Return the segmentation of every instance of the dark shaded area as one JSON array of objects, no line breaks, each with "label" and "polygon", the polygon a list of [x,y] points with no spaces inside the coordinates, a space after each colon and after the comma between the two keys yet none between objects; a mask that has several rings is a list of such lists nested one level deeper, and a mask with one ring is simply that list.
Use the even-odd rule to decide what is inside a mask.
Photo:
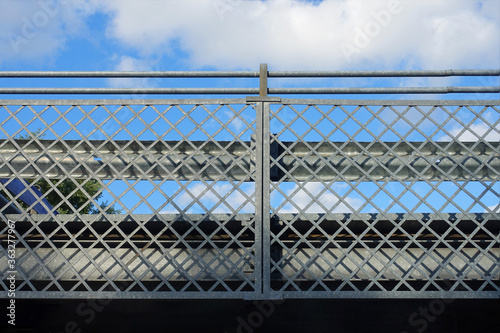
[{"label": "dark shaded area", "polygon": [[486,300],[405,300],[401,299],[327,300],[242,301],[238,300],[29,300],[16,299],[16,327],[8,326],[5,314],[8,300],[2,300],[3,315],[0,325],[0,332],[121,332],[126,333],[133,332],[265,332],[385,332],[408,333],[412,332],[495,333],[500,332],[500,299]]}]

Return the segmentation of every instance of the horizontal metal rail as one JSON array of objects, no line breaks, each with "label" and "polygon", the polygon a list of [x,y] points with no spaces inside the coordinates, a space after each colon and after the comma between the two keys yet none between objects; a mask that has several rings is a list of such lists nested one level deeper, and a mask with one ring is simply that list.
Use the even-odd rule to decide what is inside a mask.
[{"label": "horizontal metal rail", "polygon": [[[7,218],[16,223],[16,232],[21,235],[25,241],[33,243],[44,243],[44,235],[50,235],[56,247],[68,242],[68,233],[79,234],[78,240],[82,243],[92,243],[96,241],[95,235],[103,235],[104,239],[110,242],[122,240],[121,234],[130,235],[130,240],[135,243],[147,243],[152,239],[151,234],[162,244],[168,243],[175,247],[185,248],[185,244],[177,242],[178,235],[194,243],[203,239],[203,234],[212,236],[223,248],[231,243],[230,235],[239,235],[238,239],[253,238],[246,233],[242,233],[249,222],[255,219],[255,214],[241,213],[237,214],[216,214],[206,217],[200,214],[187,214],[180,216],[173,214],[133,214],[133,220],[126,214],[95,215],[91,214],[83,214],[76,218],[70,214],[57,215],[39,214],[29,216],[17,214],[7,214]],[[451,242],[463,239],[459,231],[467,235],[473,234],[473,238],[479,241],[494,240],[491,236],[500,233],[500,222],[498,214],[484,213],[424,213],[387,213],[383,214],[373,213],[304,213],[300,214],[286,213],[279,213],[272,216],[272,231],[280,234],[281,241],[294,241],[301,236],[311,240],[318,240],[319,246],[324,246],[324,241],[330,236],[334,236],[339,245],[343,242],[349,245],[353,242],[355,236],[375,243],[383,236],[392,242],[411,242],[412,238],[421,241],[433,240],[436,235],[444,236]],[[194,221],[204,220],[196,229],[192,228]],[[283,221],[288,221],[294,227],[285,229]],[[225,221],[225,229],[220,229],[218,221]],[[65,231],[59,230],[58,223],[64,223]],[[0,235],[0,241],[5,240],[8,235]],[[37,228],[33,229],[33,223],[37,223]],[[394,223],[398,223],[398,229],[394,228]],[[435,246],[445,247],[444,243]],[[318,221],[315,225],[310,221]],[[50,246],[46,242],[43,246]],[[488,222],[480,225],[484,221]]]},{"label": "horizontal metal rail", "polygon": [[259,76],[259,71],[135,71],[52,71],[0,71],[0,77],[7,78],[254,78]]},{"label": "horizontal metal rail", "polygon": [[[180,288],[195,277],[198,285],[217,282],[218,277],[223,276],[227,286],[244,281],[252,282],[256,278],[253,258],[247,255],[254,243],[251,236],[245,242],[245,221],[255,219],[255,214],[242,214],[238,216],[216,214],[208,218],[198,214],[187,214],[182,217],[170,214],[145,214],[141,215],[80,215],[77,222],[73,216],[57,216],[39,215],[27,216],[7,215],[8,219],[16,222],[16,230],[28,247],[18,247],[16,254],[18,269],[33,287],[43,288],[57,276],[57,283],[67,283],[66,288],[81,283],[101,294],[101,287],[113,276],[113,283],[128,286],[139,281],[143,288],[155,288],[168,281],[169,288]],[[330,214],[325,218],[325,214],[280,214],[273,217],[272,231],[281,241],[281,248],[275,260],[279,260],[280,274],[271,275],[271,281],[278,286],[288,279],[305,287],[320,275],[322,283],[337,288],[339,283],[347,278],[350,284],[359,288],[358,297],[368,297],[369,291],[362,289],[376,276],[378,286],[389,288],[378,297],[394,295],[388,286],[401,280],[411,288],[416,288],[431,275],[433,285],[450,283],[459,271],[461,285],[486,280],[491,283],[500,277],[494,263],[500,255],[500,248],[491,245],[497,242],[482,231],[497,233],[500,227],[497,214]],[[317,256],[320,248],[322,260],[317,260],[305,270],[297,271],[297,267]],[[64,297],[81,295],[72,290],[64,296],[44,289],[44,297]],[[189,297],[229,297],[224,295],[202,291]],[[496,291],[475,291],[476,297],[496,297]],[[186,266],[181,270],[175,265],[169,265],[164,257],[172,258]],[[115,297],[145,297],[137,293],[119,292]],[[292,226],[298,234],[278,232],[286,226]],[[207,234],[212,234],[213,246],[203,246]],[[461,258],[474,258],[475,269],[468,269],[468,263]],[[308,245],[296,246],[298,237],[308,240]],[[33,297],[32,293],[20,291],[18,298]],[[239,246],[233,247],[230,240],[238,234]],[[350,251],[349,260],[340,261],[345,255],[346,248]],[[435,235],[448,235],[435,244]],[[475,234],[465,241],[460,233]],[[225,221],[226,228],[221,231],[219,221]],[[201,269],[210,262],[211,270]],[[75,271],[81,277],[81,281],[75,280]],[[0,256],[1,266],[8,259]],[[329,296],[316,293],[309,297]],[[343,290],[344,297],[354,297]],[[81,296],[94,295],[90,290]],[[338,262],[333,271],[330,263]],[[364,244],[352,247],[362,239]],[[460,292],[460,297],[467,297],[465,292]],[[198,224],[201,219],[210,223]],[[325,243],[331,237],[336,241]],[[436,258],[445,259],[446,265]],[[162,297],[161,293],[156,293],[154,297]],[[194,230],[193,226],[199,224],[199,229]],[[7,237],[1,235],[0,243]],[[227,265],[230,260],[237,265]],[[182,235],[181,243],[176,235]],[[375,256],[372,248],[378,249]],[[487,225],[477,223],[488,221]]]},{"label": "horizontal metal rail", "polygon": [[[259,71],[135,71],[137,72],[129,71],[0,71],[0,78],[178,78],[182,77],[189,78],[215,78],[219,77],[232,78],[252,78],[259,77]],[[401,77],[440,77],[463,76],[496,76],[500,75],[500,70],[450,69],[448,70],[413,70],[391,71],[268,71],[268,77],[292,78],[297,77]]]},{"label": "horizontal metal rail", "polygon": [[464,76],[500,76],[500,69],[488,70],[455,69],[450,69],[448,70],[412,70],[390,71],[269,71],[268,77],[292,78],[297,77],[339,77],[441,77]]},{"label": "horizontal metal rail", "polygon": [[232,87],[220,88],[167,88],[163,87],[147,88],[74,88],[66,87],[62,88],[36,87],[6,87],[0,88],[0,94],[19,95],[27,94],[84,95],[88,94],[97,95],[101,94],[112,95],[134,94],[143,95],[257,95],[261,96],[287,94],[327,94],[331,95],[340,94],[441,94],[464,93],[500,93],[500,86],[460,86],[438,87],[356,87],[348,88],[328,87],[306,88],[279,88],[269,87],[268,78],[354,78],[371,77],[375,78],[426,77],[453,77],[458,76],[471,77],[500,76],[500,69],[479,70],[465,69],[435,70],[383,71],[268,71],[266,64],[261,64],[259,71],[191,71],[142,71],[136,72],[126,71],[122,72],[100,71],[93,72],[87,71],[63,71],[59,72],[49,71],[36,72],[32,71],[10,71],[0,72],[0,78],[12,79],[17,78],[47,78],[51,79],[70,78],[218,78],[259,78],[259,88]]},{"label": "horizontal metal rail", "polygon": [[191,94],[195,95],[202,94],[216,95],[218,94],[222,95],[231,94],[246,95],[257,94],[260,90],[257,88],[0,88],[0,94],[8,94],[12,95],[17,94],[38,94],[42,95],[47,94],[70,94],[75,95],[88,94],[97,95],[102,94],[106,95],[121,94]]},{"label": "horizontal metal rail", "polygon": [[356,88],[331,88],[327,87],[323,88],[268,88],[269,94],[280,94],[284,95],[289,94],[439,94],[462,93],[496,93],[500,92],[500,87],[492,86],[483,86],[467,87],[449,86],[447,87],[378,87]]},{"label": "horizontal metal rail", "polygon": [[[295,144],[284,152],[285,147],[292,143],[277,143],[278,149],[277,167],[271,170],[271,176],[273,181],[328,181],[338,179],[340,173],[344,179],[351,181],[381,181],[402,180],[406,181],[419,180],[442,180],[446,179],[455,180],[496,180],[500,174],[500,156],[491,148],[490,144],[500,148],[500,144],[495,142],[491,143],[424,143],[420,142],[400,143],[389,142],[381,143],[348,143],[335,142],[333,143],[321,143]],[[468,146],[479,149],[478,154],[471,155],[464,147]],[[317,149],[315,154],[311,156],[309,146]],[[417,151],[416,147],[423,147]]]},{"label": "horizontal metal rail", "polygon": [[[416,106],[433,106],[437,107],[448,106],[496,106],[499,104],[498,100],[427,100],[413,99],[391,100],[358,99],[322,99],[300,98],[280,98],[279,101],[269,101],[269,103],[279,103],[287,105],[327,105],[348,106],[352,105],[361,106],[407,106],[411,107]],[[39,100],[35,105],[50,105]],[[23,105],[23,103],[21,102],[13,105]],[[88,101],[82,100],[83,103],[88,103]],[[69,102],[64,105],[71,105]],[[0,105],[2,105],[2,100],[0,100]],[[108,102],[113,103],[110,99]],[[270,99],[276,97],[269,97]],[[90,104],[95,105],[95,103],[91,103]]]},{"label": "horizontal metal rail", "polygon": [[[21,94],[38,94],[43,95],[50,94],[65,95],[63,94],[82,95],[98,95],[102,94],[107,95],[135,94],[144,95],[148,94],[153,95],[164,95],[168,94],[177,95],[199,95],[203,94],[212,95],[223,95],[227,94],[244,95],[259,94],[259,88],[0,88],[0,94],[8,94],[12,95]],[[356,88],[332,88],[328,87],[322,88],[268,88],[268,94],[278,95],[281,94],[439,94],[462,93],[496,93],[500,92],[500,87],[490,86],[479,86],[465,87],[450,86],[446,87],[378,87]]]},{"label": "horizontal metal rail", "polygon": [[424,100],[416,99],[392,100],[356,99],[321,99],[299,98],[264,97],[256,96],[249,96],[243,99],[239,98],[200,98],[162,99],[59,99],[0,99],[0,106],[62,106],[79,105],[83,106],[90,105],[96,106],[107,105],[176,105],[205,104],[222,104],[226,105],[239,104],[253,104],[261,102],[272,104],[299,105],[306,105],[367,106],[453,106],[495,106],[499,104],[498,100]]},{"label": "horizontal metal rail", "polygon": [[[97,154],[97,156],[122,152],[127,154],[144,156],[153,154],[164,155],[192,155],[199,150],[208,156],[220,156],[224,151],[236,156],[243,156],[248,155],[248,148],[254,143],[243,141],[220,141],[216,142],[194,141],[164,141],[92,140],[85,141],[75,140],[46,140],[40,139],[36,142],[28,139],[3,140],[0,143],[0,154],[11,154],[20,152],[14,142],[22,147],[25,154],[63,154],[68,153],[68,147],[76,154]],[[382,143],[378,142],[324,142],[280,142],[278,146],[286,147],[289,152],[295,156],[302,157],[310,154],[310,147],[315,147],[318,156],[328,156],[341,151],[343,156],[358,156],[364,153],[377,157],[394,153],[398,156],[438,156],[439,152],[446,151],[450,155],[460,157],[471,153],[475,156],[483,156],[487,158],[496,156],[495,148],[499,148],[500,142],[479,143],[471,142],[413,142],[396,144],[389,142]]]},{"label": "horizontal metal rail", "polygon": [[[66,247],[60,250],[60,255],[54,259],[50,258],[54,250],[50,248],[38,248],[30,252],[26,249],[18,249],[17,256],[26,258],[21,265],[23,271],[31,272],[43,266],[32,257],[42,258],[44,270],[40,271],[36,276],[36,282],[51,281],[54,275],[58,275],[58,281],[74,281],[73,272],[68,269],[69,264],[84,275],[87,283],[95,281],[105,281],[99,271],[91,271],[92,262],[88,257],[95,257],[104,256],[102,249],[94,248],[87,250],[87,255],[77,260],[72,259],[79,256],[79,249]],[[189,275],[197,275],[198,282],[215,280],[213,275],[225,276],[225,282],[241,281],[242,270],[249,276],[253,273],[250,261],[237,270],[223,265],[217,267],[210,272],[197,272],[195,261],[184,275],[172,266],[165,266],[161,261],[164,255],[162,249],[148,248],[143,251],[143,255],[152,263],[158,263],[152,267],[161,270],[162,275],[169,276],[171,282],[190,281]],[[356,265],[363,263],[369,268],[349,281],[368,281],[372,276],[376,275],[390,267],[397,267],[398,271],[387,271],[377,282],[401,280],[407,272],[412,270],[415,266],[400,256],[388,266],[372,255],[368,249],[358,249],[359,259],[355,261]],[[140,258],[136,258],[127,265],[133,272],[133,276],[121,270],[120,263],[113,255],[100,264],[101,269],[115,276],[113,281],[133,281],[138,278],[143,283],[150,281],[162,281],[162,278],[148,271],[150,267],[143,265]],[[297,276],[294,266],[315,256],[315,249],[296,249],[295,258],[290,259],[287,265],[283,269],[282,273],[289,278],[295,277],[295,281],[307,281],[314,275],[320,276],[329,269],[328,265],[313,264],[308,272]],[[418,282],[426,278],[428,273],[433,276],[434,281],[454,278],[454,274],[442,269],[436,262],[429,261],[419,264],[428,270],[427,274],[416,272],[404,280],[408,283]],[[338,281],[351,274],[355,264],[347,265],[339,265],[334,273],[322,279],[323,282]],[[212,249],[197,249],[197,255],[207,261],[214,260],[220,255],[220,251]],[[225,248],[223,253],[227,260],[239,260],[245,253],[241,250]],[[190,251],[182,249],[171,249],[169,254],[181,261],[189,260]],[[114,249],[114,256],[130,260],[133,258],[133,251],[126,248]],[[455,253],[449,248],[436,248],[431,252],[438,256],[444,258],[449,257]],[[461,277],[462,281],[473,281],[483,278],[478,272],[471,270],[465,275]],[[328,255],[324,256],[326,260],[336,261],[334,259],[342,256],[342,249],[330,249]],[[476,256],[481,252],[474,248],[464,248],[459,251],[464,255],[470,257]],[[465,262],[457,259],[449,262],[449,265],[453,265],[460,270],[465,270],[466,266]],[[407,253],[415,257],[422,257],[426,252],[420,249],[408,249]],[[388,258],[396,257],[397,251],[390,249],[380,250]],[[490,249],[493,255],[500,256],[500,249]],[[500,275],[496,274],[492,279],[499,279]],[[63,273],[57,274],[59,270],[67,270]]]},{"label": "horizontal metal rail", "polygon": [[[11,168],[17,170],[18,176],[28,178],[33,177],[42,173],[47,177],[55,179],[70,177],[74,179],[86,179],[92,175],[104,180],[114,178],[118,176],[123,179],[135,179],[139,177],[154,180],[162,179],[181,180],[195,179],[201,177],[208,180],[214,180],[221,179],[221,170],[226,170],[224,178],[229,179],[250,181],[252,162],[248,152],[251,142],[246,146],[236,143],[221,142],[217,145],[204,142],[141,142],[142,146],[150,148],[146,152],[140,145],[124,141],[105,142],[101,141],[89,141],[88,145],[76,140],[65,141],[66,146],[59,143],[54,145],[54,141],[40,140],[45,147],[53,145],[48,152],[33,144],[29,145],[23,153],[18,152],[13,144],[7,144],[3,148],[6,154],[0,152],[3,160],[10,161],[0,167],[0,177],[7,178],[15,176]],[[125,149],[130,155],[119,154],[119,149]],[[201,147],[202,155],[193,147]],[[95,152],[90,145],[101,148]],[[69,151],[71,146],[75,147],[74,154]],[[228,146],[228,151],[219,148]],[[18,142],[22,145],[28,142]]]},{"label": "horizontal metal rail", "polygon": [[[186,180],[202,177],[207,180],[225,180],[254,181],[250,178],[256,163],[248,150],[253,142],[217,142],[194,141],[186,142],[144,141],[140,142],[120,141],[90,141],[83,143],[78,140],[68,140],[64,142],[49,140],[39,140],[40,144],[27,140],[17,140],[16,144],[0,140],[0,160],[7,161],[0,166],[0,178],[18,177],[31,178],[44,174],[47,178],[58,179],[69,177],[76,179],[86,179],[92,175],[104,180],[119,177],[126,179],[146,178],[153,180],[169,179]],[[442,179],[465,180],[496,180],[500,174],[500,158],[494,150],[500,148],[500,142],[489,142],[475,143],[471,142],[453,143],[447,142],[375,143],[311,142],[307,144],[303,143],[282,142],[277,143],[273,158],[277,159],[279,166],[271,170],[272,181],[327,181],[336,179],[341,172],[344,179],[350,181],[361,180],[365,181]],[[310,147],[315,147],[316,154],[310,155]],[[23,153],[17,150],[17,145],[23,147]],[[226,170],[223,179],[219,170]],[[316,177],[311,180],[311,170]]]}]

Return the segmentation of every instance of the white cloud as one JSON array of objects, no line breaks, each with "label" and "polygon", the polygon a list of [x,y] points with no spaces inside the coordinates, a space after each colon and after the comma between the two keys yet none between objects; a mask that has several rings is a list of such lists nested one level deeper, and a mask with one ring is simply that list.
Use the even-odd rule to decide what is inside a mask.
[{"label": "white cloud", "polygon": [[108,21],[103,22],[106,32],[96,38],[117,40],[125,49],[120,53],[131,51],[145,58],[176,55],[175,50],[181,50],[187,67],[196,68],[207,66],[223,69],[254,68],[261,62],[269,63],[272,69],[316,69],[407,68],[498,67],[500,56],[500,2],[496,0],[473,1],[463,0],[326,0],[322,1],[288,0],[247,1],[241,0],[140,0],[1,0],[0,5],[0,63],[7,60],[41,60],[56,55],[72,37],[85,35],[90,15],[97,12],[107,14]]},{"label": "white cloud", "polygon": [[152,65],[151,64],[151,63],[145,60],[132,57],[128,56],[121,56],[115,66],[115,70],[118,71],[144,71],[151,70]]},{"label": "white cloud", "polygon": [[500,2],[493,0],[480,2],[460,0],[415,1],[409,0],[377,0],[371,1],[355,0],[312,2],[292,0],[245,1],[235,0],[177,1],[126,0],[100,2],[104,9],[113,16],[108,28],[108,35],[146,55],[171,52],[175,44],[189,54],[189,62],[193,67],[211,66],[228,69],[239,68],[254,68],[259,62],[268,62],[273,68],[314,69],[323,68],[386,67],[393,68],[403,62],[409,67],[436,68],[465,67],[497,67],[500,54],[500,20],[499,16]]},{"label": "white cloud", "polygon": [[[246,124],[242,121],[240,117],[236,116],[235,118],[228,123],[228,127],[236,134],[240,134],[242,130],[247,128]],[[225,110],[224,113],[226,119],[230,119],[236,114],[230,110]]]},{"label": "white cloud", "polygon": [[43,61],[47,57],[55,55],[62,49],[69,38],[78,35],[84,34],[86,30],[86,18],[95,11],[95,7],[87,0],[41,0],[37,1],[25,0],[2,0],[0,4],[0,63],[14,60]]},{"label": "white cloud", "polygon": [[289,202],[282,207],[279,211],[281,213],[298,213],[299,210],[305,210],[305,213],[324,213],[328,212],[339,213],[344,213],[351,212],[361,207],[363,200],[349,197],[342,199],[344,202],[340,202],[339,198],[332,192],[332,189],[327,189],[324,192],[325,186],[317,182],[310,182],[308,183],[302,183],[299,190],[299,185],[294,185],[294,187],[286,191]]},{"label": "white cloud", "polygon": [[[228,213],[232,212],[249,213],[255,212],[252,198],[250,203],[245,196],[251,197],[255,190],[254,184],[249,184],[245,183],[237,188],[227,182],[217,183],[208,188],[205,184],[197,182],[172,199],[181,210],[188,208],[186,213],[201,213],[207,210],[214,208],[213,213]],[[359,198],[347,197],[340,200],[333,192],[347,186],[348,185],[335,185],[327,189],[321,193],[325,188],[321,183],[315,182],[301,183],[300,186],[296,184],[285,191],[289,201],[284,206],[279,209],[279,213],[297,213],[298,209],[303,210],[307,213],[324,213],[331,210],[334,213],[347,213],[360,208],[365,201]],[[274,207],[278,207],[283,200],[276,190],[271,192],[271,203]],[[173,205],[169,204],[160,212],[164,214],[171,213],[179,213],[175,209]],[[223,203],[219,197],[224,197],[227,193],[229,194]],[[200,203],[205,208],[200,208]]]},{"label": "white cloud", "polygon": [[[216,183],[211,188],[202,183],[196,183],[190,186],[183,192],[172,200],[183,210],[194,203],[187,211],[187,213],[201,213],[205,211],[198,208],[200,203],[208,210],[214,208],[213,213],[227,213],[234,212],[247,213],[254,212],[253,199],[247,202],[247,199],[243,193],[250,198],[252,198],[252,194],[255,190],[253,184],[246,184],[237,188],[227,182],[223,183]],[[172,208],[174,207],[170,205],[165,209],[161,213],[173,213],[178,212]],[[228,196],[223,203],[220,198],[229,193]]]},{"label": "white cloud", "polygon": [[[459,141],[475,141],[479,140],[479,137],[483,136],[491,128],[486,123],[482,123],[480,124],[476,124],[472,125],[469,129],[462,133],[458,138]],[[498,125],[496,131],[493,129],[483,138],[487,141],[500,141],[500,128]],[[457,137],[463,129],[461,128],[455,128],[449,132],[453,137]]]},{"label": "white cloud", "polygon": [[[112,61],[117,63],[114,67],[114,71],[150,71],[154,69],[157,62],[155,61],[145,59],[141,59],[124,55],[122,56],[115,55]],[[113,78],[108,80],[111,87],[130,88],[139,88],[154,87],[158,85],[157,81],[155,79],[139,78]]]},{"label": "white cloud", "polygon": [[492,112],[487,112],[489,113],[485,113],[483,117],[489,122],[488,124],[482,121],[474,124],[464,131],[462,126],[457,126],[449,130],[451,137],[449,135],[444,135],[436,141],[450,141],[452,137],[460,141],[469,142],[474,142],[479,140],[479,138],[485,135],[484,140],[489,141],[500,141],[500,122],[492,129],[492,124],[498,120],[499,115]]},{"label": "white cloud", "polygon": [[[500,213],[500,204],[495,205],[489,206],[488,205],[488,209],[494,213]],[[487,211],[485,210],[485,212],[489,212]]]}]

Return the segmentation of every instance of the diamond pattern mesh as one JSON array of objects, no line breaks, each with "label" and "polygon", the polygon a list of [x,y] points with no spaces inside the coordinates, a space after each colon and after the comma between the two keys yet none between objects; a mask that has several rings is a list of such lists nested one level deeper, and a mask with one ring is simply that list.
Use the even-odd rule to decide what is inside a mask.
[{"label": "diamond pattern mesh", "polygon": [[[18,290],[34,297],[74,297],[110,293],[116,297],[179,297],[183,294],[193,295],[218,294],[239,297],[256,291],[260,279],[255,262],[259,249],[256,244],[255,193],[254,179],[255,163],[252,153],[255,143],[251,138],[256,130],[255,109],[244,101],[240,104],[174,104],[136,105],[126,103],[115,105],[104,104],[60,105],[4,105],[0,112],[0,152],[0,169],[5,181],[1,190],[8,202],[3,204],[1,219],[15,222],[19,241],[16,250]],[[7,248],[2,246],[0,260],[1,274],[6,275]],[[18,194],[9,189],[9,183],[19,179],[26,185]],[[29,205],[21,200],[27,192],[37,200]],[[20,214],[6,214],[6,209],[14,205]],[[36,214],[37,205],[45,205],[45,214]],[[4,280],[2,289],[7,290]],[[4,236],[7,229],[2,226]]]},{"label": "diamond pattern mesh", "polygon": [[301,105],[301,101],[291,101],[271,106],[270,116],[271,142],[271,229],[270,242],[273,254],[270,261],[271,292],[296,297],[324,297],[328,295],[349,295],[364,298],[372,292],[381,292],[395,296],[410,295],[415,298],[426,292],[448,292],[448,296],[460,291],[477,292],[490,291],[494,294],[500,291],[499,205],[500,143],[500,120],[498,106],[392,105],[338,105],[323,103]]},{"label": "diamond pattern mesh", "polygon": [[[404,105],[404,101],[334,103],[327,100],[287,100],[283,103],[235,100],[94,101],[57,101],[15,102],[0,104],[0,270],[4,278],[8,273],[8,221],[15,222],[16,241],[16,285],[19,297],[226,298],[334,297],[414,297],[471,295],[475,297],[497,297],[500,290],[500,184],[500,108],[483,101],[420,103]],[[0,280],[0,293],[7,295],[7,280]]]}]

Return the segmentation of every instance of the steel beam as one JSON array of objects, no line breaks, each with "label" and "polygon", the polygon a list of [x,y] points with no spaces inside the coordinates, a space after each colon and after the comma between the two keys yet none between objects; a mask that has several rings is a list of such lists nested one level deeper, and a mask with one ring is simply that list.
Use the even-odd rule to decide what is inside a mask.
[{"label": "steel beam", "polygon": [[[253,275],[253,260],[246,258],[244,250],[232,249],[223,250],[223,255],[216,249],[197,249],[198,258],[192,256],[193,249],[168,249],[170,256],[176,258],[176,263],[168,263],[162,250],[149,248],[142,251],[146,260],[136,257],[133,249],[122,248],[114,249],[113,253],[97,248],[89,249],[84,253],[77,248],[67,247],[56,252],[49,248],[28,249],[20,248],[15,251],[19,261],[17,268],[18,272],[28,277],[31,282],[48,280],[52,281],[56,275],[59,281],[71,281],[75,279],[73,271],[66,267],[70,265],[79,272],[85,281],[107,280],[95,267],[90,258],[99,262],[100,268],[115,280],[128,280],[139,279],[143,282],[163,280],[166,275],[169,281],[188,281],[196,277],[196,281],[215,280],[219,277],[224,277],[225,281],[236,280],[243,280]],[[435,280],[455,278],[459,271],[466,271],[467,263],[457,257],[451,249],[441,248],[432,250],[433,259],[420,249],[411,248],[404,251],[416,261],[409,262],[394,249],[381,249],[374,254],[366,249],[355,249],[347,256],[339,249],[329,249],[321,253],[323,260],[310,261],[318,255],[313,249],[302,249],[292,250],[289,257],[283,257],[282,271],[287,279],[314,281],[323,275],[322,281],[335,280],[344,280],[356,272],[355,277],[351,277],[350,281],[369,280],[381,272],[385,272],[380,277],[378,281],[403,279],[408,282],[423,280],[431,276]],[[484,256],[477,263],[486,272],[495,270],[497,263]],[[466,248],[459,250],[463,255],[472,258],[481,256],[481,252],[474,248]],[[462,280],[482,279],[481,275],[473,269],[460,276]],[[435,258],[439,258],[455,269],[455,275],[442,268]],[[157,276],[151,272],[151,265],[156,265],[162,276]],[[7,267],[7,257],[0,257],[0,267]],[[489,251],[495,257],[500,257],[500,249],[496,248]],[[500,279],[500,273],[498,269],[490,278],[496,280]],[[128,264],[125,271],[117,258]],[[180,272],[177,267],[181,263],[187,268]],[[224,264],[228,261],[240,263],[236,266]],[[305,263],[307,263],[308,271],[300,269]],[[211,270],[204,270],[203,266],[212,265]],[[333,271],[330,263],[338,263]],[[359,266],[363,266],[365,270],[360,270]],[[134,276],[130,276],[129,272],[133,272]],[[326,277],[324,272],[330,272]],[[452,260],[445,259],[453,256]]]},{"label": "steel beam", "polygon": [[[118,176],[124,179],[165,179],[188,180],[202,177],[207,180],[233,180],[254,181],[251,177],[255,164],[249,151],[252,142],[152,141],[131,142],[127,141],[87,141],[69,140],[65,141],[39,140],[40,144],[26,140],[1,140],[0,145],[0,178],[20,177],[33,178],[43,173],[47,178],[58,179],[68,177],[75,179],[85,179],[93,175],[105,180]],[[500,142],[413,142],[405,143],[401,142],[369,143],[313,142],[305,143],[279,142],[276,162],[271,163],[278,166],[273,181],[309,181],[342,179],[350,181],[363,180],[367,181],[434,180],[497,180],[500,173]],[[23,151],[18,151],[17,146],[23,147]],[[311,147],[315,147],[315,152],[311,154]]]}]

